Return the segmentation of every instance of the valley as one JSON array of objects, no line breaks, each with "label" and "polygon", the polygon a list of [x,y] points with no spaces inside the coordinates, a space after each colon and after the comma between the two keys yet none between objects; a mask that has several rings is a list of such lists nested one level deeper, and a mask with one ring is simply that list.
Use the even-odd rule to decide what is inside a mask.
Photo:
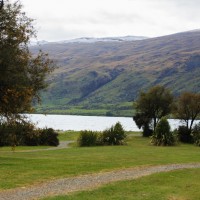
[{"label": "valley", "polygon": [[39,46],[32,46],[31,50],[33,53],[41,49],[49,54],[50,58],[54,60],[58,66],[53,73],[49,76],[47,81],[49,86],[46,90],[42,92],[42,104],[36,106],[36,112],[40,113],[90,115],[127,116],[131,116],[134,114],[133,103],[140,91],[145,90],[155,85],[159,84],[171,89],[174,95],[178,95],[184,91],[200,92],[200,31],[196,30],[155,38],[146,38],[139,40],[110,40],[112,41],[99,40],[91,42],[64,42],[46,43]]}]

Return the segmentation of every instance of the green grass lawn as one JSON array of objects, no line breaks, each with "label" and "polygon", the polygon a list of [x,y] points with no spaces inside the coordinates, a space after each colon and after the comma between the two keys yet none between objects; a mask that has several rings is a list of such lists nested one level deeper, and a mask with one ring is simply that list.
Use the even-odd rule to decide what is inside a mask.
[{"label": "green grass lawn", "polygon": [[87,200],[92,199],[99,200],[103,200],[107,199],[112,200],[119,200],[123,199],[130,200],[198,200],[200,197],[200,169],[191,169],[189,170],[179,170],[171,172],[155,174],[135,180],[127,181],[123,181],[106,185],[94,190],[89,191],[79,192],[73,193],[66,196],[59,196],[50,198],[46,198],[43,200]]},{"label": "green grass lawn", "polygon": [[61,131],[63,132],[59,132],[59,137],[58,135],[59,141],[68,141],[77,140],[78,137],[80,133],[79,131]]},{"label": "green grass lawn", "polygon": [[3,152],[5,153],[5,152],[9,153],[12,152],[14,153],[23,151],[38,150],[50,148],[53,146],[33,146],[35,147],[31,146],[17,146],[13,149],[12,147],[0,147],[0,157]]},{"label": "green grass lawn", "polygon": [[[0,148],[0,190],[25,186],[42,182],[49,180],[92,173],[101,172],[131,167],[141,166],[160,165],[172,163],[181,163],[200,162],[200,148],[192,145],[181,144],[174,147],[157,147],[149,145],[149,139],[136,136],[132,136],[128,138],[127,145],[123,146],[87,147],[75,147],[66,149],[47,151],[31,152],[5,151],[5,148]],[[74,138],[77,136],[69,136]]]}]

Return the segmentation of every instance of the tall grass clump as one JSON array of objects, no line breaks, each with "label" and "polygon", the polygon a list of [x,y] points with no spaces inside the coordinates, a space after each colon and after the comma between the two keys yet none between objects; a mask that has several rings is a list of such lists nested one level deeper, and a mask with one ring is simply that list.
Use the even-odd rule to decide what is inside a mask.
[{"label": "tall grass clump", "polygon": [[153,145],[160,146],[170,146],[175,145],[176,141],[175,137],[173,133],[173,132],[170,131],[170,127],[169,123],[165,117],[161,118],[161,119],[157,125],[153,134],[151,137],[151,142]]},{"label": "tall grass clump", "polygon": [[97,145],[97,141],[98,133],[94,131],[86,130],[82,131],[81,131],[79,136],[78,139],[78,146],[84,147],[85,146],[95,146]]},{"label": "tall grass clump", "polygon": [[102,138],[102,143],[105,145],[122,145],[124,144],[124,140],[126,137],[125,131],[120,123],[121,122],[117,122],[115,125],[110,128],[103,131]]}]

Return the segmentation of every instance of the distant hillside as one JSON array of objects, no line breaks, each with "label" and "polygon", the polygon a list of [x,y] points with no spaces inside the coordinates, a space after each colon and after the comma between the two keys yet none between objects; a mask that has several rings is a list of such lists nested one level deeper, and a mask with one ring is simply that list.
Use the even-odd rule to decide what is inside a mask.
[{"label": "distant hillside", "polygon": [[[49,78],[48,81],[50,85],[47,91],[43,92],[43,105],[37,107],[38,112],[43,111],[49,113],[87,114],[116,115],[121,115],[123,116],[132,115],[132,103],[137,97],[139,92],[157,84],[161,84],[171,89],[175,95],[185,91],[191,91],[200,92],[200,31],[191,31],[162,37],[133,41],[115,40],[115,41],[79,42],[48,43],[40,46],[45,52],[48,52],[51,57],[56,60],[59,66]],[[33,52],[37,51],[38,47],[36,46],[30,48]]]}]

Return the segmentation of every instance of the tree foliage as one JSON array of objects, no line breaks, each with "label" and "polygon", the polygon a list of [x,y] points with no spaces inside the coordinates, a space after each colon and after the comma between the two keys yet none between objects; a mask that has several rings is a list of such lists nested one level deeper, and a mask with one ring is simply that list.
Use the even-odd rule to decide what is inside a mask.
[{"label": "tree foliage", "polygon": [[150,127],[151,119],[150,117],[149,119],[149,117],[144,114],[146,113],[136,113],[133,117],[133,119],[135,122],[138,128],[141,129],[142,127],[143,132],[143,136],[146,137],[147,137],[151,136],[153,131],[152,130]]},{"label": "tree foliage", "polygon": [[2,9],[4,4],[3,0],[0,0],[0,11]]},{"label": "tree foliage", "polygon": [[176,129],[175,130],[175,131],[178,137],[179,141],[183,142],[184,143],[192,143],[194,142],[193,138],[191,134],[191,131],[189,130],[188,129],[186,126],[180,126]]},{"label": "tree foliage", "polygon": [[195,125],[192,131],[193,141],[194,139],[194,144],[200,147],[200,121],[199,123]]},{"label": "tree foliage", "polygon": [[187,129],[191,134],[192,127],[196,118],[200,116],[200,94],[196,93],[187,92],[183,92],[179,97],[176,103],[175,110],[174,108],[174,113],[176,117],[184,121]]},{"label": "tree foliage", "polygon": [[[145,122],[146,123],[148,123],[152,122],[153,124],[153,130],[155,130],[157,124],[160,119],[170,113],[173,101],[173,97],[170,91],[163,86],[158,85],[151,88],[145,93],[146,92],[141,92],[136,102],[136,114],[134,117],[134,121],[135,119],[137,126],[138,124],[139,126],[138,122],[143,123],[139,125],[141,126],[146,126]],[[139,115],[140,119],[137,119]]]},{"label": "tree foliage", "polygon": [[22,12],[22,6],[19,1],[12,3],[8,0],[4,1],[4,7],[0,11],[0,117],[6,117],[7,120],[12,120],[20,117],[19,113],[29,112],[32,111],[32,104],[33,100],[40,101],[39,92],[40,90],[46,87],[45,80],[46,75],[53,69],[53,64],[48,58],[48,56],[40,51],[37,55],[33,56],[29,50],[28,46],[32,37],[35,37],[35,31],[33,25],[32,26],[33,20],[28,18],[24,12]]}]

